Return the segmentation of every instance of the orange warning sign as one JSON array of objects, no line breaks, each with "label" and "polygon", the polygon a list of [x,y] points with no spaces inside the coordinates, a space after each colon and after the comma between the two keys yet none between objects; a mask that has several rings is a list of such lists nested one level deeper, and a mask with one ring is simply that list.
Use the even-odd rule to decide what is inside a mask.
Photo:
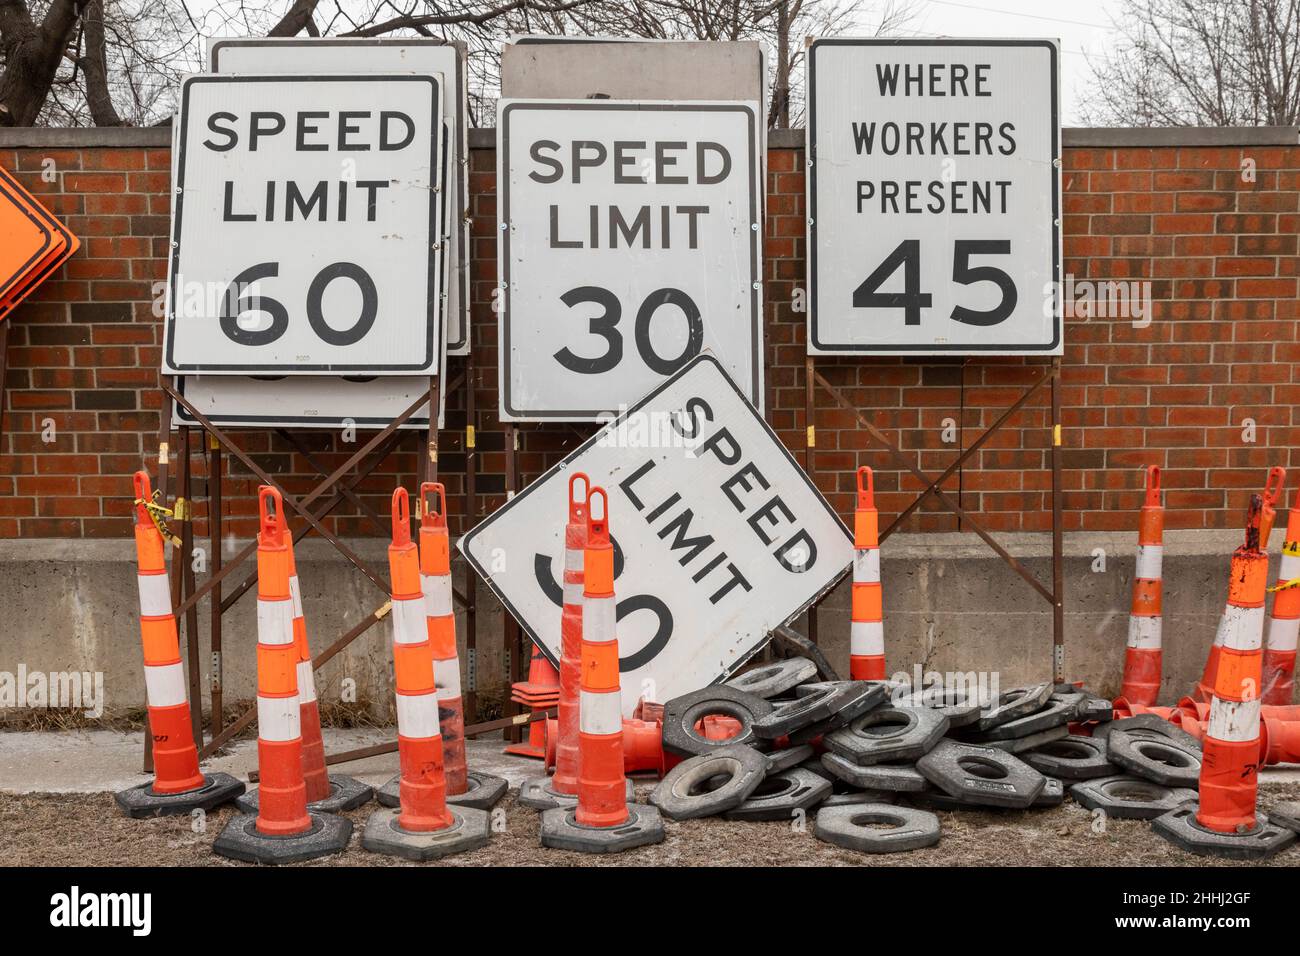
[{"label": "orange warning sign", "polygon": [[43,281],[58,269],[80,246],[79,240],[35,200],[8,171],[0,166],[0,322]]}]

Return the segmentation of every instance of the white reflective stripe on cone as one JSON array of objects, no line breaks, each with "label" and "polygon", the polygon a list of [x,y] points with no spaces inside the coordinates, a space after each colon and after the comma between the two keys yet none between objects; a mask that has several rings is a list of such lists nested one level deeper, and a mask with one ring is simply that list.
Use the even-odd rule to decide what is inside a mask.
[{"label": "white reflective stripe on cone", "polygon": [[1277,651],[1295,651],[1297,647],[1297,639],[1300,634],[1300,619],[1290,619],[1272,618],[1269,623],[1267,645],[1270,650]]},{"label": "white reflective stripe on cone", "polygon": [[436,694],[424,693],[417,695],[396,693],[396,706],[399,735],[412,739],[426,739],[439,736],[440,732]]},{"label": "white reflective stripe on cone", "polygon": [[450,575],[421,575],[422,589],[425,601],[427,615],[431,617],[445,617],[453,614],[453,596],[452,581]]},{"label": "white reflective stripe on cone", "polygon": [[1223,647],[1225,629],[1226,615],[1222,615],[1217,626],[1213,642],[1214,647]]},{"label": "white reflective stripe on cone", "polygon": [[851,635],[850,654],[856,656],[867,656],[880,655],[884,654],[883,637],[883,623],[879,621],[853,621],[851,625]]},{"label": "white reflective stripe on cone", "polygon": [[611,598],[593,598],[583,600],[583,636],[588,642],[607,643],[615,638],[616,610],[616,601]]},{"label": "white reflective stripe on cone", "polygon": [[456,658],[444,660],[435,660],[434,665],[436,695],[439,700],[447,700],[462,697],[459,662]]},{"label": "white reflective stripe on cone", "polygon": [[1260,712],[1260,702],[1258,698],[1240,702],[1225,701],[1215,697],[1212,702],[1206,732],[1206,737],[1227,742],[1244,742],[1256,740],[1259,736]]},{"label": "white reflective stripe on cone", "polygon": [[580,572],[584,571],[584,551],[580,549],[565,549],[564,560],[564,570]]},{"label": "white reflective stripe on cone", "polygon": [[1162,619],[1158,616],[1131,615],[1129,619],[1127,646],[1134,649],[1157,650],[1161,648],[1162,628]]},{"label": "white reflective stripe on cone", "polygon": [[289,584],[290,596],[294,617],[299,618],[304,617],[303,605],[298,575],[294,574],[289,577]]},{"label": "white reflective stripe on cone", "polygon": [[1300,555],[1296,555],[1288,553],[1283,553],[1280,561],[1279,572],[1279,580],[1284,582],[1300,576]]},{"label": "white reflective stripe on cone", "polygon": [[164,573],[150,575],[141,573],[137,577],[140,605],[142,617],[158,617],[172,614],[169,577]]},{"label": "white reflective stripe on cone", "polygon": [[563,604],[568,606],[579,607],[583,605],[584,585],[580,582],[566,582],[563,586]]},{"label": "white reflective stripe on cone", "polygon": [[619,691],[593,692],[584,689],[580,691],[580,732],[592,735],[608,735],[622,731],[621,695]]},{"label": "white reflective stripe on cone", "polygon": [[880,552],[878,548],[855,551],[853,570],[853,582],[858,583],[880,583]]},{"label": "white reflective stripe on cone", "polygon": [[1163,549],[1161,545],[1139,545],[1137,550],[1136,567],[1136,577],[1140,579],[1160,579],[1162,574],[1162,561]]},{"label": "white reflective stripe on cone", "polygon": [[402,644],[419,644],[429,639],[423,599],[394,599],[392,601],[393,632],[395,641]]},{"label": "white reflective stripe on cone", "polygon": [[1257,650],[1262,646],[1264,607],[1242,608],[1230,605],[1226,607],[1222,625],[1223,639],[1222,648],[1243,651]]},{"label": "white reflective stripe on cone", "polygon": [[147,699],[147,705],[151,707],[167,707],[186,703],[186,694],[184,670],[180,662],[162,665],[146,665],[144,671]]},{"label": "white reflective stripe on cone", "polygon": [[294,695],[285,697],[259,697],[257,702],[259,739],[280,742],[296,740],[301,736],[300,725],[300,707],[298,697]]},{"label": "white reflective stripe on cone", "polygon": [[313,702],[317,699],[315,689],[313,668],[310,661],[299,661],[296,668],[298,693],[300,702],[305,703]]},{"label": "white reflective stripe on cone", "polygon": [[288,600],[267,600],[258,598],[257,607],[258,643],[269,645],[294,644],[292,601]]}]

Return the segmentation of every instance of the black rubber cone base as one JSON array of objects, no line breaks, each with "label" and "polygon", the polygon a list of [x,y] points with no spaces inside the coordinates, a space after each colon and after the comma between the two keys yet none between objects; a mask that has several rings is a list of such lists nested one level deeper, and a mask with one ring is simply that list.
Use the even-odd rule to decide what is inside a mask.
[{"label": "black rubber cone base", "polygon": [[[521,805],[542,811],[559,807],[576,808],[577,795],[558,792],[553,788],[553,776],[540,776],[527,779],[521,784],[518,801]],[[630,804],[635,798],[635,787],[632,779],[626,779],[626,799]]]},{"label": "black rubber cone base", "polygon": [[368,851],[423,862],[477,849],[487,845],[490,838],[490,819],[488,811],[471,808],[447,805],[454,821],[450,826],[436,831],[407,831],[398,826],[399,809],[382,808],[371,815],[362,834],[361,846]]},{"label": "black rubber cone base", "polygon": [[[462,794],[455,795],[447,794],[444,801],[449,805],[481,810],[490,810],[507,792],[509,785],[506,779],[492,774],[470,770],[467,775],[467,790]],[[375,792],[375,798],[383,807],[400,808],[400,774],[391,779]]]},{"label": "black rubber cone base", "polygon": [[213,850],[216,854],[241,861],[273,865],[305,861],[343,851],[347,846],[353,830],[352,822],[347,818],[330,814],[310,813],[312,827],[303,833],[287,836],[269,836],[259,833],[256,828],[257,815],[243,814],[234,816],[214,842]]},{"label": "black rubber cone base", "polygon": [[[339,813],[354,809],[364,805],[375,795],[373,788],[346,775],[329,775],[330,793],[325,799],[308,803],[308,812]],[[235,802],[241,812],[257,815],[259,808],[259,788],[252,788]]]},{"label": "black rubber cone base", "polygon": [[131,818],[145,818],[163,815],[186,814],[198,809],[209,811],[240,796],[245,790],[245,784],[227,773],[204,774],[204,785],[197,789],[174,794],[157,794],[152,791],[152,782],[115,793],[115,800],[120,808]]},{"label": "black rubber cone base", "polygon": [[657,807],[645,804],[628,804],[629,818],[622,824],[611,827],[588,827],[576,822],[576,809],[559,807],[542,812],[540,841],[542,846],[588,853],[615,853],[642,846],[660,843],[665,839],[664,823]]},{"label": "black rubber cone base", "polygon": [[1259,860],[1268,859],[1295,841],[1297,835],[1294,831],[1270,822],[1264,813],[1257,811],[1255,827],[1245,832],[1223,833],[1203,827],[1195,818],[1199,804],[1190,802],[1153,820],[1152,826],[1156,833],[1186,851],[1200,855],[1242,860]]}]

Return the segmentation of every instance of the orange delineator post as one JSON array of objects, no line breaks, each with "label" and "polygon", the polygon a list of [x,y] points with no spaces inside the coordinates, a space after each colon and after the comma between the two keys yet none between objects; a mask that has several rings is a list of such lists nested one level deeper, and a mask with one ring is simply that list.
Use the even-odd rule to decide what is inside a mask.
[{"label": "orange delineator post", "polygon": [[296,671],[302,745],[303,772],[308,804],[322,801],[330,796],[331,786],[326,765],[318,702],[314,681],[314,674],[299,581],[291,535],[286,535],[285,541],[288,553],[289,585],[293,611],[293,635],[298,658]]},{"label": "orange delineator post", "polygon": [[[1261,547],[1266,553],[1268,539],[1275,517],[1275,504],[1281,493],[1285,475],[1285,469],[1276,467],[1269,470],[1266,487],[1261,499],[1260,533]],[[1213,694],[1224,638],[1224,620],[1221,618],[1199,682],[1196,687],[1195,695],[1198,699],[1208,703]]]},{"label": "orange delineator post", "polygon": [[431,647],[438,708],[439,731],[442,741],[446,793],[453,796],[465,793],[468,788],[468,774],[464,728],[464,712],[455,624],[450,558],[450,541],[447,521],[445,487],[438,482],[424,482],[420,490],[419,560],[421,585],[424,598],[428,637]]},{"label": "orange delineator post", "polygon": [[303,770],[297,674],[299,652],[295,642],[293,602],[290,585],[290,561],[282,499],[277,489],[263,485],[258,492],[260,526],[257,555],[258,585],[258,608],[257,683],[259,796],[256,829],[262,835],[281,836],[303,833],[311,828]]},{"label": "orange delineator post", "polygon": [[1265,705],[1289,705],[1292,699],[1298,635],[1300,635],[1300,489],[1297,489],[1288,517],[1287,528],[1281,556],[1277,584],[1273,587],[1274,597],[1267,632],[1262,681],[1262,700]]},{"label": "orange delineator post", "polygon": [[576,820],[581,826],[614,827],[628,820],[622,740],[622,716],[614,586],[614,551],[609,535],[608,498],[603,488],[592,487],[587,498],[587,537],[584,553],[584,584],[582,629],[579,727],[579,779]]},{"label": "orange delineator post", "polygon": [[1121,696],[1132,704],[1151,706],[1156,703],[1161,682],[1162,664],[1162,567],[1164,514],[1161,500],[1160,467],[1152,465],[1146,469],[1146,497],[1140,513],[1138,543]]},{"label": "orange delineator post", "polygon": [[861,466],[857,472],[857,502],[855,511],[854,534],[855,557],[853,568],[850,655],[850,677],[854,680],[882,680],[886,678],[883,627],[883,613],[878,526],[878,513],[874,503],[873,472],[868,466]]},{"label": "orange delineator post", "polygon": [[1262,668],[1262,640],[1268,565],[1267,553],[1261,547],[1262,496],[1254,495],[1251,500],[1245,543],[1233,553],[1228,598],[1221,629],[1223,640],[1208,722],[1205,729],[1197,822],[1207,829],[1231,834],[1254,826],[1259,758],[1260,708],[1259,691]]},{"label": "orange delineator post", "polygon": [[420,572],[420,557],[410,535],[409,498],[405,488],[397,488],[392,497],[392,539],[388,552],[392,592],[393,646],[400,771],[398,827],[411,833],[444,829],[454,822],[447,808],[443,744],[440,733],[439,706],[435,681],[433,651]]},{"label": "orange delineator post", "polygon": [[177,624],[172,613],[170,585],[166,569],[163,537],[150,516],[147,505],[152,499],[149,477],[143,470],[134,474],[135,508],[135,537],[138,566],[137,578],[141,611],[141,630],[149,726],[152,737],[155,776],[151,789],[156,794],[178,794],[204,787],[205,779],[200,770],[185,687],[185,677],[179,649]]},{"label": "orange delineator post", "polygon": [[[579,757],[579,720],[583,631],[584,551],[587,541],[586,496],[590,488],[590,481],[586,473],[576,472],[569,477],[568,519],[565,528],[561,633],[560,690],[555,751],[555,770],[551,785],[557,793],[577,795],[578,791]],[[577,492],[579,483],[582,488],[582,497]]]},{"label": "orange delineator post", "polygon": [[[559,673],[542,652],[539,646],[534,642],[527,681],[512,684],[511,700],[528,707],[534,711],[545,711],[558,705],[559,693]],[[508,744],[504,749],[505,753],[541,759],[546,758],[545,720],[537,720],[530,723],[528,737],[518,743]]]}]

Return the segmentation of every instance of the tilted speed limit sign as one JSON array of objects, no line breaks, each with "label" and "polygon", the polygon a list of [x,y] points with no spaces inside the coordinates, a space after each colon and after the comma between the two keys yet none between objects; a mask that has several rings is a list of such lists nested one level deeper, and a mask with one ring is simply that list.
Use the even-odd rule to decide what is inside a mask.
[{"label": "tilted speed limit sign", "polygon": [[439,80],[427,75],[336,74],[317,76],[205,75],[184,80],[176,140],[177,159],[163,372],[436,374],[439,362],[441,105]]},{"label": "tilted speed limit sign", "polygon": [[569,474],[580,470],[609,493],[609,522],[615,544],[615,584],[624,712],[630,714],[639,695],[661,702],[725,678],[762,645],[771,630],[795,616],[839,579],[854,554],[844,525],[715,358],[705,352],[616,419],[461,539],[459,549],[552,661],[559,658],[564,546]]},{"label": "tilted speed limit sign", "polygon": [[1060,281],[1060,138],[1058,108],[1058,43],[1044,40],[827,40],[814,40],[808,54],[809,352],[832,354],[1062,354],[1063,344],[1056,283]]},{"label": "tilted speed limit sign", "polygon": [[635,401],[707,348],[712,350],[752,403],[762,409],[759,124],[757,104],[742,102],[676,102],[502,100],[498,113],[499,273],[501,416],[508,420],[595,420]]}]

